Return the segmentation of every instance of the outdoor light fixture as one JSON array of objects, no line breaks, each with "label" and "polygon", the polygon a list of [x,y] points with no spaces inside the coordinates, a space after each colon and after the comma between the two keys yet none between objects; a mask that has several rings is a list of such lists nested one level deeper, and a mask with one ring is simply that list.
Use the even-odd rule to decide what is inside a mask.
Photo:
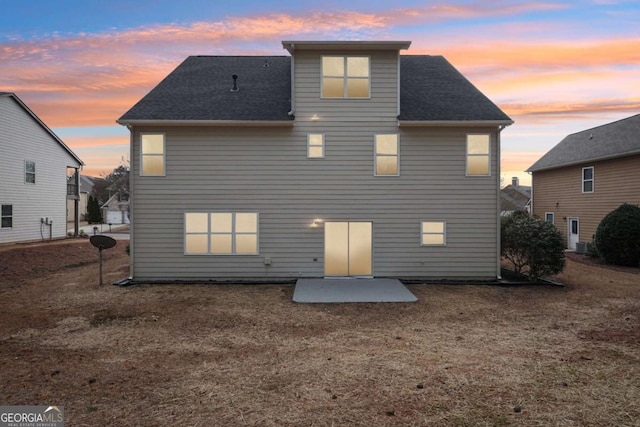
[{"label": "outdoor light fixture", "polygon": [[310,226],[313,228],[316,228],[320,226],[323,222],[323,220],[321,219],[315,218],[317,219],[314,219]]},{"label": "outdoor light fixture", "polygon": [[311,118],[311,121],[319,121],[320,118],[319,117],[317,114],[313,114]]}]

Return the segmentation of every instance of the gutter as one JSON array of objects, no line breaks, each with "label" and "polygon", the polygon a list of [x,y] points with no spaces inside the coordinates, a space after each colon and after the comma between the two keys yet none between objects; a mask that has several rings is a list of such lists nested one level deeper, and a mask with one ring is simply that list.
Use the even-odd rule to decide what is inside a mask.
[{"label": "gutter", "polygon": [[467,127],[490,126],[498,126],[500,131],[515,122],[511,120],[449,120],[451,121],[443,120],[426,120],[422,121],[402,120],[398,120],[398,126],[401,127]]},{"label": "gutter", "polygon": [[128,120],[117,120],[116,123],[125,126],[209,126],[232,127],[232,126],[255,127],[293,127],[294,123],[293,120],[212,120],[154,120],[138,119]]}]

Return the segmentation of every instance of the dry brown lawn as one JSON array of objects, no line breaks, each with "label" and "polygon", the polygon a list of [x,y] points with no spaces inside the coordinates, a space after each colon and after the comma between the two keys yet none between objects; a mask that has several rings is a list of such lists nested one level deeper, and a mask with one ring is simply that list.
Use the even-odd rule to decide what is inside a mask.
[{"label": "dry brown lawn", "polygon": [[[36,245],[21,245],[0,250],[0,405],[40,404],[64,406],[67,426],[635,426],[640,425],[640,275],[638,270],[619,271],[569,260],[565,273],[556,278],[568,286],[511,286],[413,285],[409,287],[419,299],[418,303],[306,305],[292,303],[293,285],[175,285],[122,287],[97,285],[97,252],[83,239]],[[116,248],[105,252],[105,277],[111,282],[128,276],[128,259],[121,241]]]}]

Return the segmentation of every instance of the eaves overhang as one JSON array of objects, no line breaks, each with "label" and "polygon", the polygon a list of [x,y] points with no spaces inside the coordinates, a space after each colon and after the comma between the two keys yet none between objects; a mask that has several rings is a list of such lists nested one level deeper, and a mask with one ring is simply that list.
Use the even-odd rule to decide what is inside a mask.
[{"label": "eaves overhang", "polygon": [[287,50],[292,54],[297,50],[314,50],[318,51],[327,50],[358,51],[373,50],[400,50],[407,49],[411,46],[411,41],[282,41],[283,48]]},{"label": "eaves overhang", "polygon": [[249,127],[294,127],[294,120],[157,120],[135,119],[129,120],[125,119],[123,120],[117,120],[116,123],[125,126],[183,126],[220,127],[232,127],[236,126]]},{"label": "eaves overhang", "polygon": [[398,127],[478,127],[482,126],[503,127],[509,126],[513,124],[514,120],[428,120],[424,121],[414,120],[398,120]]}]

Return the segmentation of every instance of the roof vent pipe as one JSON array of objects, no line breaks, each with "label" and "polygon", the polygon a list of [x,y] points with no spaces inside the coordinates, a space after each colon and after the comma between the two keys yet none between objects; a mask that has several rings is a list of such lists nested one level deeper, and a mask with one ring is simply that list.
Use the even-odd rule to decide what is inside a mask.
[{"label": "roof vent pipe", "polygon": [[231,90],[233,92],[238,91],[239,89],[237,83],[238,75],[234,74],[232,75],[233,81],[233,86]]}]

